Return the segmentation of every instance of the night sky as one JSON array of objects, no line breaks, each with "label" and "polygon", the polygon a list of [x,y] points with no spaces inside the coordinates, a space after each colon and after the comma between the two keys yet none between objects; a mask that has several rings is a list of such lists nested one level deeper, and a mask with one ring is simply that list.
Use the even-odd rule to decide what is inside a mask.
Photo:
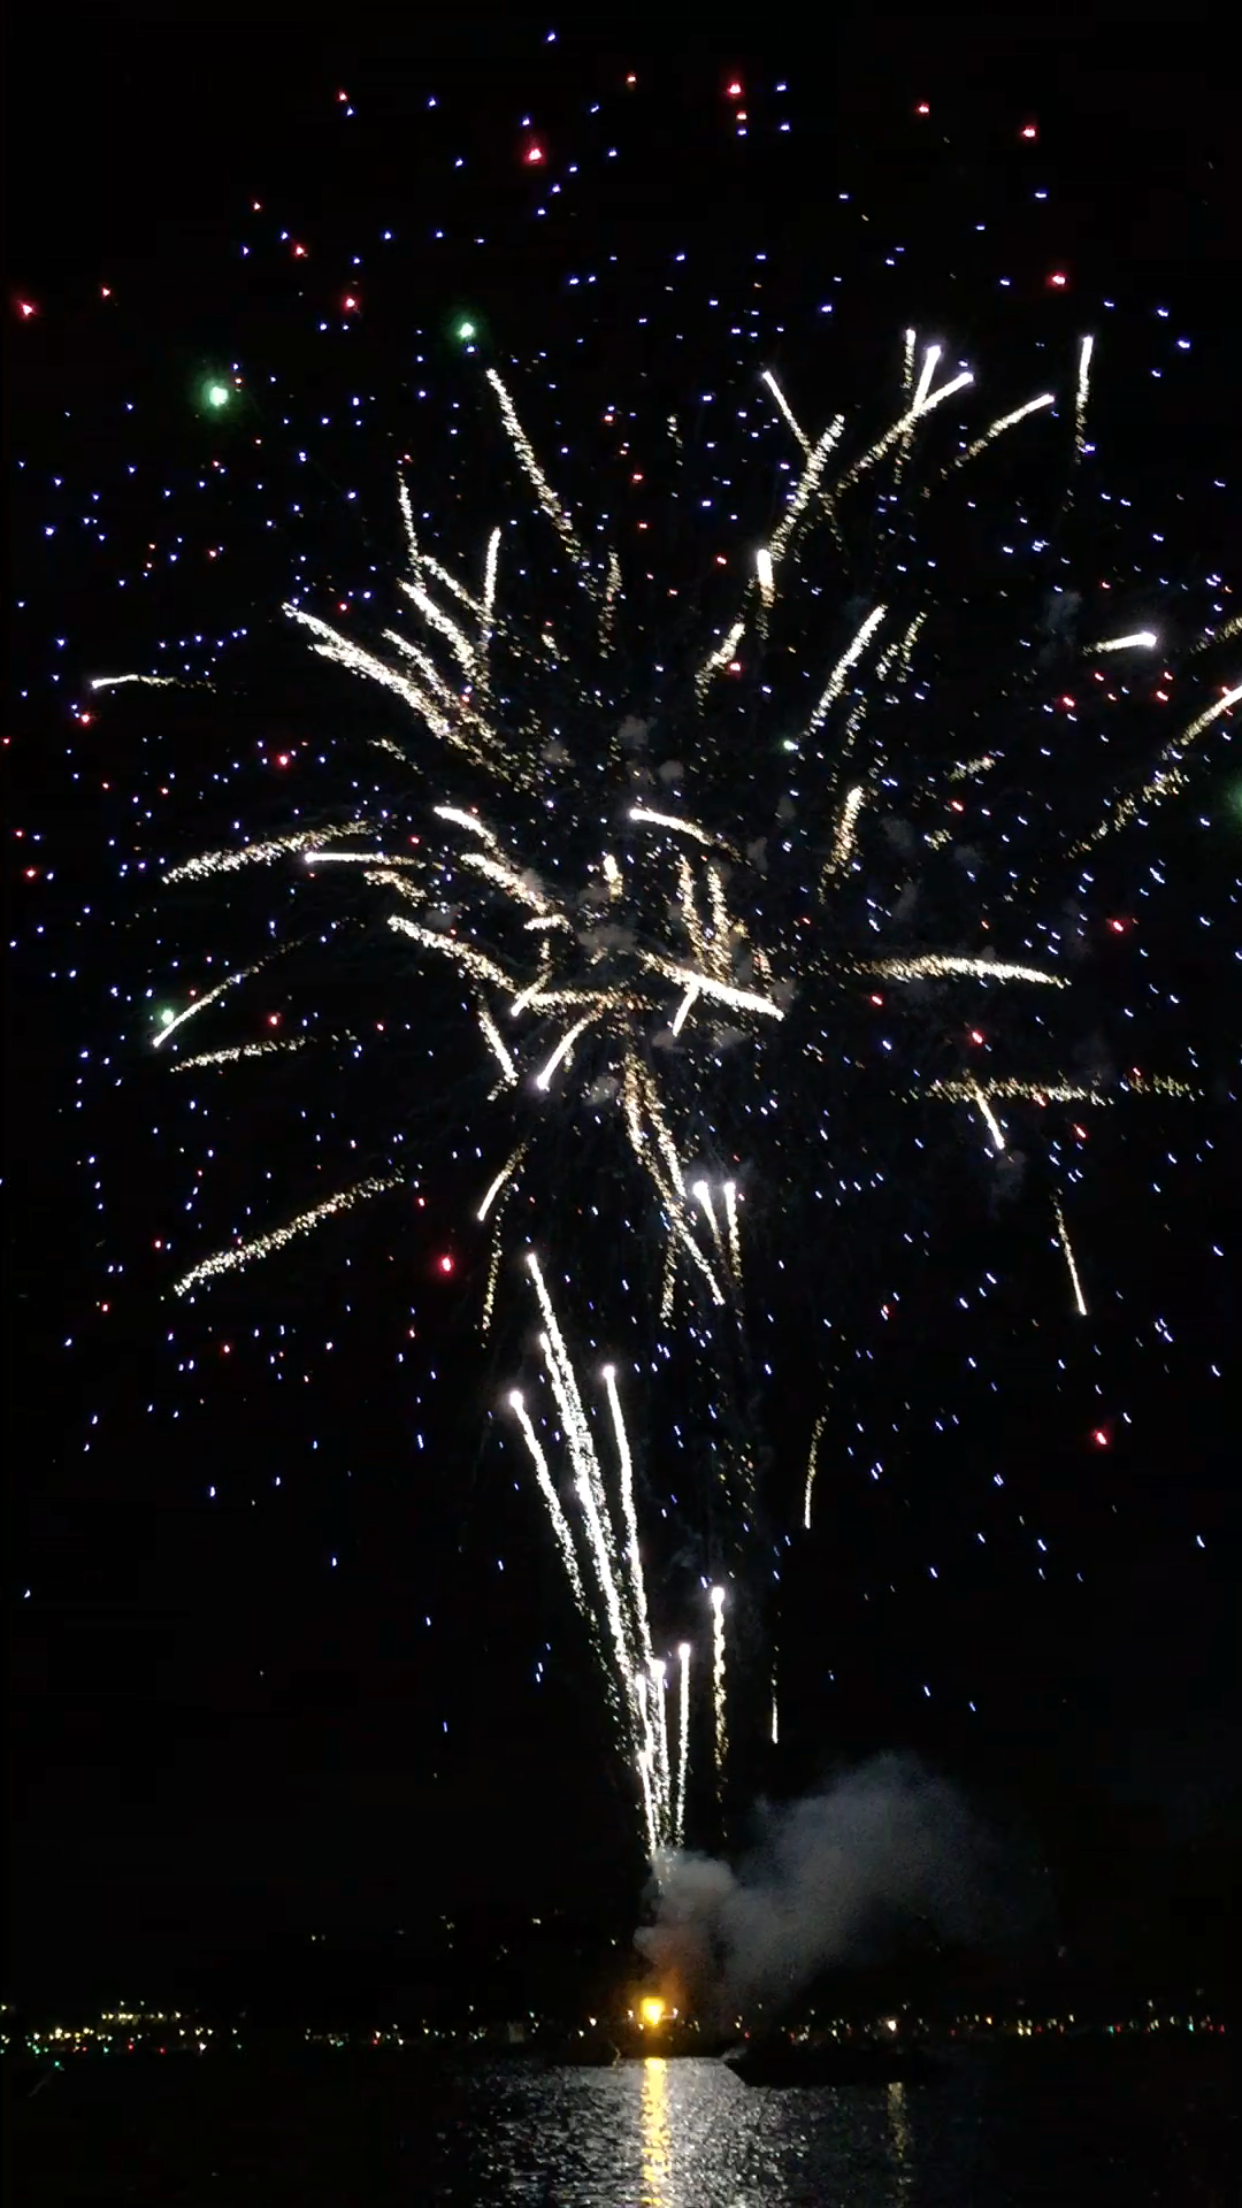
[{"label": "night sky", "polygon": [[[280,964],[193,1031],[198,1049],[305,1034],[308,1048],[184,1081],[151,1052],[160,1015],[271,947],[272,881],[164,888],[170,865],[361,810],[375,781],[366,739],[406,732],[396,703],[314,659],[279,611],[291,596],[370,640],[398,608],[400,461],[427,546],[475,573],[502,473],[507,513],[522,482],[480,400],[480,362],[498,362],[552,481],[607,510],[642,612],[686,649],[667,597],[744,557],[802,462],[758,376],[772,366],[815,437],[838,406],[887,422],[909,323],[987,376],[967,434],[1055,382],[1062,459],[1073,445],[1073,365],[1083,333],[1096,336],[1088,440],[1068,517],[1040,459],[979,475],[978,514],[939,548],[969,585],[1017,515],[1013,592],[1044,605],[1040,500],[1073,540],[1075,574],[1170,640],[1115,696],[1061,701],[1056,760],[1034,776],[1031,845],[1090,812],[1103,750],[1132,789],[1170,729],[1242,677],[1237,638],[1198,682],[1192,644],[1238,612],[1237,149],[1229,98],[1197,39],[1089,9],[1056,31],[872,18],[816,51],[703,32],[671,49],[654,31],[484,22],[310,35],[297,14],[223,8],[170,30],[155,10],[27,25],[8,51],[5,1224],[12,1978],[21,1991],[118,1983],[317,1931],[374,1936],[441,1909],[623,1906],[642,1878],[627,1778],[501,1391],[534,1372],[526,1307],[478,1338],[489,1245],[471,1215],[505,1150],[476,1126],[477,1046],[455,977],[336,948],[300,995]],[[1051,1863],[1062,1935],[1078,1951],[1206,1954],[1242,1826],[1237,1793],[1237,1015],[1242,774],[1227,718],[1195,752],[1186,790],[1101,846],[1088,895],[1036,908],[1076,980],[1061,1060],[1010,1010],[989,1076],[1039,1065],[1115,1091],[1104,1109],[1056,1108],[1046,1167],[989,1179],[977,1117],[929,1104],[916,1160],[909,1106],[851,1104],[832,1203],[809,1205],[812,1086],[790,1099],[782,1201],[755,1175],[767,1558],[779,1554],[779,1747],[750,1747],[733,1807],[888,1746],[915,1748],[1022,1830]],[[197,1260],[393,1163],[409,1184],[185,1301],[172,1285]],[[611,1166],[576,1134],[563,1151],[557,1279],[602,1277],[585,1211]],[[941,715],[996,710],[993,636],[967,615],[938,641]],[[641,1441],[640,1488],[663,1530],[663,1597],[712,1562],[659,1499],[680,1462],[665,1425]],[[689,510],[656,432],[678,407],[707,500]],[[1048,1208],[1063,1193],[1090,1313],[1078,1316]],[[808,1441],[825,1411],[813,1528],[801,1531]],[[1185,1086],[1176,1097],[1117,1092],[1135,1065]],[[177,684],[91,691],[91,678],[138,670]],[[598,1286],[592,1349],[626,1324]]]}]

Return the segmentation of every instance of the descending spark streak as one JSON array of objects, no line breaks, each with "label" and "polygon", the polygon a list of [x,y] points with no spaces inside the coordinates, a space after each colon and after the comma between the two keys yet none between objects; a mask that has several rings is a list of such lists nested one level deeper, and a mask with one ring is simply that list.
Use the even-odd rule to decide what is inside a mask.
[{"label": "descending spark streak", "polygon": [[761,599],[765,607],[771,607],[775,596],[773,563],[770,550],[766,547],[760,547],[756,553],[756,573]]},{"label": "descending spark streak", "polygon": [[1094,344],[1094,337],[1089,334],[1081,338],[1080,345],[1076,394],[1075,435],[1076,453],[1081,457],[1085,450],[1086,411],[1089,391],[1089,373]]},{"label": "descending spark streak", "polygon": [[547,1330],[545,1339],[546,1361],[574,1462],[596,1562],[596,1568],[623,1671],[628,1674],[626,1663],[626,1639],[622,1622],[611,1543],[606,1532],[607,1506],[601,1471],[573,1369],[536,1253],[528,1250],[526,1260]]},{"label": "descending spark streak", "polygon": [[228,990],[259,973],[292,946],[283,944],[254,963],[227,976],[163,1025],[152,1038],[152,1048],[159,1048],[188,1020],[199,1015]]},{"label": "descending spark streak", "polygon": [[414,602],[428,623],[446,638],[465,673],[470,673],[473,669],[476,654],[473,642],[460,627],[419,585],[400,579],[398,585]]},{"label": "descending spark streak", "polygon": [[1064,978],[1043,970],[998,960],[941,953],[930,953],[881,959],[869,963],[869,970],[897,981],[960,976],[999,981],[1028,981],[1064,989],[1070,985]]},{"label": "descending spark streak", "polygon": [[352,1207],[356,1203],[403,1185],[405,1175],[371,1176],[349,1189],[341,1191],[282,1226],[271,1230],[247,1244],[240,1244],[216,1253],[196,1265],[172,1286],[176,1295],[187,1294],[202,1281],[241,1267],[282,1247],[295,1237],[310,1231],[324,1220]]},{"label": "descending spark streak", "polygon": [[1088,648],[1089,652],[1097,655],[1118,651],[1129,648],[1158,648],[1160,640],[1156,632],[1149,630],[1144,630],[1112,639],[1102,641]]},{"label": "descending spark streak", "polygon": [[810,501],[819,487],[827,461],[844,428],[845,416],[840,414],[829,426],[809,453],[805,468],[780,524],[769,543],[769,550],[774,567],[784,555]]},{"label": "descending spark streak", "polygon": [[500,1066],[505,1086],[513,1086],[518,1080],[517,1067],[495,1024],[486,1005],[480,999],[476,1007],[480,1029]]},{"label": "descending spark streak", "polygon": [[735,1282],[740,1285],[742,1277],[741,1249],[737,1209],[737,1195],[736,1184],[731,1180],[725,1182],[723,1190],[729,1259]]},{"label": "descending spark streak", "polygon": [[1229,690],[1196,717],[1160,754],[1157,772],[1143,788],[1126,796],[1089,835],[1070,847],[1069,856],[1081,856],[1111,833],[1115,832],[1136,816],[1144,804],[1157,804],[1185,787],[1187,778],[1179,763],[1186,749],[1218,719],[1242,699],[1242,684]]},{"label": "descending spark streak", "polygon": [[438,805],[432,808],[435,816],[479,836],[494,849],[501,850],[500,840],[492,828],[475,814],[451,805]]},{"label": "descending spark streak", "polygon": [[452,937],[396,914],[388,914],[389,926],[454,960],[469,972],[491,981],[507,991],[513,987],[509,975],[491,959],[471,945],[463,943]]},{"label": "descending spark streak", "polygon": [[696,691],[701,699],[713,675],[731,662],[745,632],[746,621],[743,616],[734,622],[720,644],[709,654],[696,675],[695,682]]},{"label": "descending spark streak", "polygon": [[480,1319],[480,1332],[485,1337],[489,1334],[494,1310],[495,1299],[503,1253],[502,1218],[504,1203],[503,1198],[493,1226],[488,1268]]},{"label": "descending spark streak", "polygon": [[211,687],[204,683],[193,683],[190,678],[152,675],[141,673],[124,673],[117,675],[92,678],[89,683],[90,690],[97,691],[128,685],[155,687]]},{"label": "descending spark streak", "polygon": [[804,1504],[804,1529],[809,1530],[811,1525],[813,1489],[818,1468],[818,1455],[819,1445],[826,1421],[827,1412],[821,1412],[817,1418],[812,1433],[805,1481]]},{"label": "descending spark streak", "polygon": [[708,1222],[717,1249],[723,1254],[724,1247],[709,1184],[705,1179],[699,1179],[692,1186],[691,1192],[700,1205]]},{"label": "descending spark streak", "polygon": [[485,652],[492,630],[501,531],[498,525],[490,532],[486,553],[483,600],[481,609],[482,633],[482,648]]},{"label": "descending spark streak", "polygon": [[857,818],[866,794],[864,785],[858,784],[848,791],[839,815],[831,852],[823,870],[825,876],[841,871],[852,854]]},{"label": "descending spark streak", "polygon": [[673,1822],[674,1844],[681,1847],[684,1836],[689,1750],[690,1676],[691,1646],[687,1641],[678,1645],[679,1672],[678,1687],[678,1739],[677,1772]]},{"label": "descending spark streak", "polygon": [[713,1640],[713,1699],[715,1767],[717,1790],[721,1787],[727,1751],[726,1652],[724,1616],[726,1592],[723,1586],[715,1585],[710,1592]]},{"label": "descending spark streak", "polygon": [[476,1211],[476,1219],[480,1224],[485,1221],[495,1199],[510,1180],[525,1154],[529,1144],[529,1140],[519,1143],[489,1186]]},{"label": "descending spark streak", "polygon": [[777,1020],[785,1018],[783,1009],[766,998],[691,969],[685,968],[654,953],[639,952],[643,964],[688,988],[695,983],[701,993],[743,1010],[757,1011]]},{"label": "descending spark streak", "polygon": [[662,827],[674,833],[685,835],[706,847],[720,847],[722,839],[702,828],[699,824],[647,808],[641,805],[632,805],[628,814],[630,821],[639,824]]},{"label": "descending spark streak", "polygon": [[808,737],[817,733],[831,705],[840,694],[846,676],[862,655],[871,637],[885,616],[886,607],[878,604],[867,616],[852,641],[834,667],[824,690],[808,724],[806,733]]},{"label": "descending spark streak", "polygon": [[996,1151],[1000,1153],[1006,1151],[1006,1140],[1003,1129],[992,1108],[985,1093],[978,1084],[972,1084],[971,1089],[971,1097],[984,1120]]},{"label": "descending spark streak", "polygon": [[282,608],[286,615],[312,631],[321,640],[312,647],[321,656],[392,691],[410,707],[434,736],[499,774],[505,771],[503,754],[473,740],[418,685],[372,653],[343,637],[318,617],[291,603]]},{"label": "descending spark streak", "polygon": [[809,456],[812,449],[810,440],[794,416],[787,399],[774,374],[769,370],[763,370],[760,378],[768,387],[779,410],[805,455]]},{"label": "descending spark streak", "polygon": [[533,448],[522,427],[506,387],[494,369],[489,368],[485,375],[498,397],[505,426],[521,464],[535,492],[539,505],[552,522],[566,549],[581,568],[585,568],[586,556],[569,519],[540,468]]},{"label": "descending spark streak", "polygon": [[558,1065],[569,1056],[574,1043],[584,1030],[602,1015],[598,1009],[587,1013],[565,1033],[550,1057],[535,1078],[536,1086],[546,1092]]},{"label": "descending spark streak", "polygon": [[417,868],[424,862],[411,855],[379,851],[373,852],[342,852],[312,848],[302,853],[304,864],[309,868],[323,864],[352,864],[380,868]]},{"label": "descending spark streak", "polygon": [[661,1830],[667,1834],[671,1820],[671,1773],[666,1699],[667,1679],[667,1665],[662,1659],[652,1659],[651,1676],[654,1688],[656,1744],[660,1781]]},{"label": "descending spark streak", "polygon": [[417,574],[420,564],[420,555],[414,523],[412,506],[408,486],[402,473],[398,470],[397,482],[399,506],[405,530],[408,553],[412,570]]},{"label": "descending spark streak", "polygon": [[468,851],[462,855],[460,863],[494,881],[518,901],[526,904],[541,916],[547,914],[547,898],[530,879],[486,853]]},{"label": "descending spark streak", "polygon": [[534,1466],[537,1480],[547,1508],[560,1555],[578,1609],[590,1627],[599,1654],[598,1639],[594,1632],[594,1619],[588,1603],[576,1556],[571,1529],[550,1474],[545,1455],[527,1411],[521,1391],[512,1390],[508,1398],[509,1406],[515,1412]]},{"label": "descending spark streak", "polygon": [[611,647],[617,607],[620,599],[622,587],[621,569],[615,550],[610,548],[607,560],[604,594],[600,620],[601,642],[606,651]]},{"label": "descending spark streak", "polygon": [[934,373],[942,354],[942,347],[937,344],[926,347],[910,411],[916,415],[923,406],[929,393]]},{"label": "descending spark streak", "polygon": [[192,1070],[223,1066],[248,1058],[295,1052],[306,1047],[306,1038],[284,1040],[269,1040],[233,1046],[173,1061],[170,1071],[181,1073]]},{"label": "descending spark streak", "polygon": [[686,988],[671,1024],[671,1031],[674,1036],[680,1034],[689,1013],[700,992],[700,985],[696,980]]},{"label": "descending spark streak", "polygon": [[1088,1312],[1074,1255],[1059,1200],[1055,1195],[1053,1200],[1059,1238],[1071,1280],[1076,1308],[1080,1316],[1086,1317]]},{"label": "descending spark streak", "polygon": [[617,1386],[615,1365],[609,1364],[602,1371],[612,1421],[617,1454],[628,1585],[637,1646],[643,1664],[650,1669],[653,1660],[651,1633],[634,1498],[633,1464],[628,1435]]},{"label": "descending spark streak", "polygon": [[1043,393],[996,420],[951,463],[951,469],[964,466],[976,458],[997,438],[1006,431],[1031,415],[1055,405],[1056,393]]},{"label": "descending spark streak", "polygon": [[918,1093],[948,1101],[974,1101],[980,1096],[1010,1100],[1027,1100],[1040,1104],[1066,1102],[1087,1102],[1101,1107],[1114,1101],[1103,1092],[1090,1086],[1057,1082],[1045,1083],[1013,1077],[1002,1077],[983,1081],[936,1079]]},{"label": "descending spark streak", "polygon": [[363,819],[350,821],[246,845],[238,849],[201,853],[166,872],[162,879],[168,884],[236,871],[249,866],[264,865],[298,853],[309,855],[313,847],[339,837],[367,833],[373,824]]}]

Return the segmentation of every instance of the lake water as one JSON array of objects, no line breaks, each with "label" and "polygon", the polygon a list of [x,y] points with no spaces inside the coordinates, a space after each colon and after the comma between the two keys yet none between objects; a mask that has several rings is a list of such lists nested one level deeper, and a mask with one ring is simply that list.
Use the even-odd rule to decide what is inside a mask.
[{"label": "lake water", "polygon": [[1102,2076],[1099,2064],[1048,2063],[1024,2050],[1027,2060],[967,2056],[933,2088],[892,2085],[864,2090],[766,2090],[743,2087],[717,2062],[631,2063],[609,2070],[476,2080],[464,2116],[469,2172],[441,2196],[447,2200],[510,2203],[526,2208],[729,2208],[754,2201],[775,2208],[921,2208],[1001,2208],[1001,2204],[1092,2202],[1098,2208],[1149,2201],[1238,2203],[1242,2189],[1228,2189],[1225,2163],[1237,2148],[1224,2076],[1153,2077],[1150,2065],[1123,2065]]},{"label": "lake water", "polygon": [[541,2070],[517,2061],[455,2074],[386,2055],[285,2063],[258,2060],[70,2061],[32,2101],[18,2097],[5,2115],[13,2208],[121,2208],[122,2203],[318,2208],[437,2204],[437,2208],[835,2208],[1132,2208],[1237,2208],[1242,2201],[1236,2086],[1228,2043],[1171,2048],[1127,2045],[964,2050],[935,2086],[783,2091],[747,2087],[712,2060],[627,2062],[609,2070]]}]

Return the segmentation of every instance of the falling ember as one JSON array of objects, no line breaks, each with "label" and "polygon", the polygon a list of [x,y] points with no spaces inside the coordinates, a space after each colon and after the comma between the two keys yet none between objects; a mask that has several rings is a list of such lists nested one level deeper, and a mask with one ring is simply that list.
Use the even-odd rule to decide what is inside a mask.
[{"label": "falling ember", "polygon": [[1088,1317],[1088,1310],[1083,1293],[1078,1270],[1059,1199],[1054,1196],[1054,1208],[1059,1238],[1071,1281],[1076,1310],[1081,1317]]},{"label": "falling ember", "polygon": [[717,1584],[709,1591],[712,1615],[714,1748],[717,1791],[722,1786],[727,1754],[726,1650],[725,1619],[726,1590]]},{"label": "falling ember", "polygon": [[691,1645],[683,1641],[678,1647],[678,1723],[676,1779],[673,1821],[673,1843],[679,1848],[684,1842],[689,1757],[690,1688]]}]

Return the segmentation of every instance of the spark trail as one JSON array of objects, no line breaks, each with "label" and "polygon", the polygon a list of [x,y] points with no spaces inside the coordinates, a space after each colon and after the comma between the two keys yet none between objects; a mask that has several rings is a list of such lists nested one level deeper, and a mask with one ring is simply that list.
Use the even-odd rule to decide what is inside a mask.
[{"label": "spark trail", "polygon": [[[398,578],[404,621],[353,634],[300,601],[284,608],[318,654],[401,708],[406,725],[363,740],[375,781],[330,820],[181,860],[164,878],[223,898],[273,874],[312,916],[295,938],[282,911],[263,954],[166,1013],[152,1040],[183,1077],[267,1053],[252,1016],[259,976],[311,972],[345,896],[349,931],[404,1008],[421,989],[476,1053],[479,1079],[453,1095],[452,1125],[484,1162],[466,1204],[487,1245],[478,1269],[484,1324],[510,1312],[504,1291],[536,1218],[543,1247],[599,1218],[598,1264],[563,1331],[537,1259],[525,1258],[543,1319],[542,1366],[560,1437],[546,1444],[521,1392],[511,1405],[576,1605],[584,1614],[651,1851],[686,1828],[692,1587],[647,1580],[662,1534],[643,1509],[670,1487],[647,1444],[634,1464],[614,1369],[604,1378],[611,1442],[603,1448],[577,1378],[597,1296],[623,1283],[638,1374],[675,1347],[693,1422],[723,1437],[678,1513],[711,1587],[710,1724],[721,1787],[730,1733],[723,1590],[740,1618],[776,1515],[799,1504],[756,1488],[751,1326],[767,1261],[750,1225],[743,1254],[738,1189],[775,1250],[810,1215],[821,1156],[859,1185],[836,1129],[860,1117],[879,1140],[922,1106],[939,1155],[985,1177],[1052,1141],[1060,1112],[1186,1093],[1175,1074],[1084,1081],[1071,1074],[1076,977],[1053,923],[1083,882],[1081,860],[1182,792],[1242,692],[1226,651],[1236,620],[1190,639],[1179,672],[1180,734],[1135,699],[1130,718],[1156,738],[1093,787],[1077,742],[1051,745],[1077,669],[1102,713],[1109,672],[1156,648],[1161,630],[1125,628],[1123,612],[1044,674],[1006,564],[995,601],[1014,633],[985,649],[983,725],[963,732],[937,681],[945,631],[975,633],[963,584],[921,544],[942,506],[986,483],[996,450],[1032,450],[1038,469],[1083,469],[1092,340],[1061,383],[1072,435],[1047,390],[979,422],[971,375],[910,335],[897,412],[878,429],[838,413],[817,436],[770,372],[762,380],[791,455],[786,499],[702,585],[702,612],[664,629],[624,549],[588,520],[591,486],[570,500],[555,489],[507,384],[489,369],[481,392],[525,507],[449,560],[417,539],[407,486],[399,485],[409,573]],[[278,1226],[198,1260],[176,1284],[187,1295],[407,1177],[378,1171]],[[183,1023],[233,1012],[234,1028],[190,1060],[180,1055]],[[677,1726],[670,1735],[657,1650],[677,1644]],[[402,1126],[409,1072],[371,1076]],[[1080,1313],[1086,1304],[1058,1204],[1058,1233]],[[822,1419],[800,1499],[809,1525]],[[831,1236],[831,1295],[851,1271]],[[1049,803],[1023,809],[1034,778]]]}]

